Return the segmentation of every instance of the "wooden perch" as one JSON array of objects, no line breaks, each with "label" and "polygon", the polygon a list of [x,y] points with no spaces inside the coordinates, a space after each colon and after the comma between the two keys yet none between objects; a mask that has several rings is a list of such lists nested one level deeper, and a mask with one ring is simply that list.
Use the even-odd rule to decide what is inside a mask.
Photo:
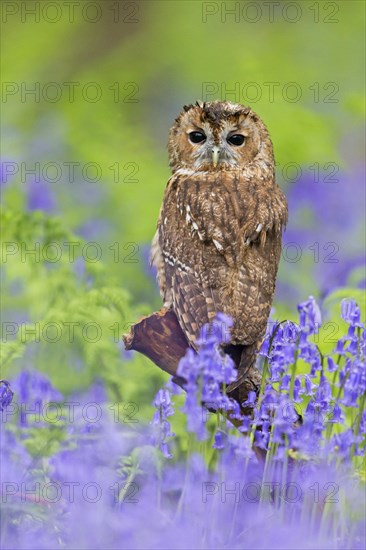
[{"label": "wooden perch", "polygon": [[[173,309],[164,308],[148,316],[141,318],[138,322],[131,326],[129,333],[123,336],[125,349],[138,351],[154,362],[158,367],[171,375],[175,383],[184,388],[185,380],[177,375],[177,370],[180,359],[185,355],[189,344],[181,328]],[[251,414],[252,409],[243,407],[242,403],[248,398],[249,391],[254,390],[258,391],[261,380],[261,376],[259,372],[254,366],[250,366],[244,380],[232,391],[228,391],[228,395],[237,401],[243,414]],[[253,447],[258,459],[264,460],[266,452],[261,449]],[[242,423],[229,414],[228,418],[237,428]],[[236,363],[240,358],[232,357]]]},{"label": "wooden perch", "polygon": [[177,376],[177,370],[180,359],[184,356],[189,345],[173,310],[163,307],[161,310],[143,318],[131,327],[129,333],[123,337],[126,350],[135,350],[145,355],[151,360],[160,368],[174,377],[174,382],[180,385],[184,384],[184,380]]},{"label": "wooden perch", "polygon": [[[180,359],[185,355],[189,344],[180,326],[176,316],[173,310],[163,307],[161,310],[143,318],[138,322],[132,326],[129,333],[123,337],[126,350],[135,350],[145,355],[157,365],[157,366],[174,377],[174,382],[183,387],[185,381],[177,375],[177,370]],[[232,391],[228,388],[228,394],[236,400],[242,408],[243,412],[248,413],[248,409],[243,409],[241,403],[247,399],[249,391],[258,389],[260,384],[261,378],[257,369],[253,366],[249,366],[245,379]],[[232,356],[238,367],[238,360],[240,363],[240,354],[238,357]]]}]

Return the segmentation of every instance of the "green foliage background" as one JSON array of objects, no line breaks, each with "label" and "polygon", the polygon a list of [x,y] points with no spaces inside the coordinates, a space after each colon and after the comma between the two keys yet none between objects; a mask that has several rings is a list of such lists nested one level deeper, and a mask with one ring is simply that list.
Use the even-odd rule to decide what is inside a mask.
[{"label": "green foliage background", "polygon": [[[28,182],[19,173],[3,188],[3,241],[34,247],[34,243],[59,243],[64,252],[59,262],[36,261],[30,256],[23,262],[20,254],[9,255],[3,265],[3,322],[28,323],[30,329],[51,322],[99,323],[103,334],[95,343],[88,342],[77,329],[74,343],[69,343],[66,329],[58,342],[34,341],[34,337],[3,338],[3,378],[9,378],[22,367],[33,367],[48,373],[56,386],[66,394],[89,385],[96,376],[106,380],[112,400],[138,402],[142,420],[151,416],[150,404],[155,391],[167,377],[142,356],[126,357],[116,334],[121,335],[138,316],[161,306],[157,289],[146,267],[147,248],[154,232],[165,185],[169,175],[166,147],[168,127],[183,105],[203,97],[204,83],[213,83],[218,91],[211,99],[226,98],[247,103],[262,116],[270,130],[279,166],[292,162],[302,166],[335,162],[346,171],[362,160],[362,128],[364,113],[364,58],[363,41],[365,6],[361,1],[297,2],[302,15],[296,23],[285,20],[294,17],[286,2],[277,2],[273,23],[269,21],[268,2],[256,2],[262,16],[255,23],[246,2],[147,1],[146,2],[99,2],[102,16],[95,24],[80,16],[87,1],[79,3],[72,23],[62,2],[62,17],[54,23],[28,16],[24,22],[19,15],[9,16],[3,26],[2,82],[33,88],[39,82],[41,92],[47,83],[56,82],[63,91],[58,101],[16,93],[2,96],[2,158],[32,167],[36,163],[94,162],[100,166],[102,177],[94,184],[79,177],[71,184],[65,171],[60,181],[49,185],[58,202],[54,212],[29,211],[26,198]],[[95,241],[102,247],[102,257],[96,263],[86,261],[82,275],[77,273],[64,248],[65,240],[79,243],[76,258],[81,260],[84,243]],[[292,272],[306,291],[317,296],[317,282],[295,264]],[[256,83],[263,90],[260,100],[251,102],[241,93],[247,83]],[[276,299],[277,317],[296,319],[296,312],[290,304]],[[89,83],[96,83],[103,93],[98,101],[88,101],[81,92]],[[289,102],[281,91],[293,81],[302,91],[299,101]],[[329,319],[339,318],[339,300],[330,296]],[[337,294],[363,299],[363,293],[351,286]],[[221,13],[223,4],[229,9],[240,3],[239,18]],[[273,102],[268,95],[267,82],[277,83]],[[67,83],[76,83],[74,101],[69,100]],[[335,88],[326,83],[336,84],[336,102],[324,101]],[[120,178],[116,183],[111,165],[120,164]],[[208,3],[218,12],[203,19]],[[228,93],[239,83],[239,96]],[[119,255],[116,261],[114,243],[119,243]],[[315,88],[319,88],[319,101],[314,101]],[[279,183],[286,188],[286,183],[279,172]],[[116,4],[121,12],[116,23]],[[89,232],[82,238],[86,223]]]}]

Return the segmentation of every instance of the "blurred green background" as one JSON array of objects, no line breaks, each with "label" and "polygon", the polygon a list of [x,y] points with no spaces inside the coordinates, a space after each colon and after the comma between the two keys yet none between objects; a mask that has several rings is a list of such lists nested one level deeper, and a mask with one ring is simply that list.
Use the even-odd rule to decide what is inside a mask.
[{"label": "blurred green background", "polygon": [[[2,128],[3,332],[3,377],[10,377],[22,367],[36,368],[48,373],[58,388],[66,393],[87,386],[96,376],[105,379],[113,399],[139,402],[143,417],[147,415],[154,392],[166,377],[145,358],[123,352],[120,336],[138,316],[160,308],[160,299],[148,261],[148,252],[169,172],[166,147],[168,129],[183,105],[197,100],[226,99],[250,105],[264,119],[274,143],[279,183],[289,196],[290,214],[285,256],[281,265],[274,317],[296,318],[296,302],[312,294],[329,305],[329,320],[340,295],[362,299],[364,282],[364,220],[364,46],[365,2],[215,2],[181,1],[103,2],[74,2],[74,9],[64,2],[2,2]],[[41,247],[32,255],[26,255],[26,250],[37,246]],[[70,243],[74,243],[75,259],[70,260]],[[71,322],[76,330],[71,339]]]}]

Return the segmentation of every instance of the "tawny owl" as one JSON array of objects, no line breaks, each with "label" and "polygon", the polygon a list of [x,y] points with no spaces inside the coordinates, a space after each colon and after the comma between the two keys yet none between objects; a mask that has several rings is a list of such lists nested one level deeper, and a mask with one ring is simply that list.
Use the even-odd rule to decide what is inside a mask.
[{"label": "tawny owl", "polygon": [[185,106],[170,130],[168,149],[173,174],[167,185],[152,248],[152,260],[157,268],[160,290],[166,306],[173,308],[185,336],[193,349],[202,325],[213,320],[217,312],[223,312],[231,316],[234,322],[231,332],[231,340],[226,349],[236,360],[240,373],[234,388],[241,383],[247,367],[255,361],[255,355],[264,336],[272,302],[281,250],[282,231],[287,221],[287,205],[285,197],[275,181],[275,167],[272,144],[267,130],[261,119],[250,108],[228,102],[215,101]]}]

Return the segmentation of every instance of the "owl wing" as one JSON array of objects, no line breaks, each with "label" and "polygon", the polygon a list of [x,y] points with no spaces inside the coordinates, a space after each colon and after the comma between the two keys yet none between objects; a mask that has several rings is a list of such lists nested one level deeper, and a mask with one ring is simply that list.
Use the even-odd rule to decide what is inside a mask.
[{"label": "owl wing", "polygon": [[[264,243],[267,231],[275,222],[273,214],[271,221],[268,208],[263,207],[263,201],[250,185],[245,187],[237,175],[197,173],[192,177],[177,175],[172,177],[168,184],[164,199],[159,226],[159,239],[160,253],[164,266],[164,273],[161,279],[165,284],[164,296],[165,302],[170,302],[178,318],[180,324],[189,342],[194,346],[201,326],[212,320],[218,311],[225,311],[225,292],[230,292],[230,284],[238,292],[251,289],[245,264],[248,253],[248,240],[257,239],[260,233],[264,235],[259,237],[259,244]],[[261,231],[257,232],[258,225],[262,226]],[[240,302],[246,297],[240,296]]]},{"label": "owl wing", "polygon": [[[225,246],[228,262],[232,263],[229,247],[235,252],[232,239],[239,228],[231,227],[232,235],[220,229],[221,212],[225,205],[224,199],[218,195],[216,204],[201,186],[199,193],[191,194],[183,208],[181,192],[187,190],[181,186],[181,178],[177,177],[168,187],[164,200],[158,227],[158,239],[154,238],[155,245],[154,262],[158,268],[160,288],[166,305],[172,306],[188,342],[195,348],[195,343],[202,325],[213,320],[220,307],[219,289],[210,281],[209,270],[212,263],[210,256],[219,249],[223,251]],[[209,209],[213,209],[213,215],[209,214]],[[195,186],[196,181],[189,182]],[[163,264],[164,268],[158,267]]]},{"label": "owl wing", "polygon": [[[190,344],[195,348],[195,340],[199,330],[197,319],[204,319],[203,323],[208,322],[207,309],[207,304],[202,291],[201,287],[197,285],[197,274],[193,274],[188,273],[187,269],[183,270],[179,267],[177,269],[171,258],[173,257],[168,246],[164,248],[164,254],[160,245],[159,236],[159,227],[162,220],[159,216],[158,227],[152,242],[150,257],[150,262],[157,270],[157,279],[159,284],[161,297],[164,299],[164,306],[169,307],[173,305],[180,325]],[[170,283],[167,286],[167,275]],[[179,291],[184,288],[184,292]]]},{"label": "owl wing", "polygon": [[[165,298],[166,287],[165,274],[164,260],[161,249],[159,241],[159,230],[157,229],[154,236],[151,244],[150,257],[150,266],[154,266],[157,271],[157,278],[159,285],[160,290],[160,294],[163,299]],[[158,228],[160,223],[160,218],[159,216]]]}]

